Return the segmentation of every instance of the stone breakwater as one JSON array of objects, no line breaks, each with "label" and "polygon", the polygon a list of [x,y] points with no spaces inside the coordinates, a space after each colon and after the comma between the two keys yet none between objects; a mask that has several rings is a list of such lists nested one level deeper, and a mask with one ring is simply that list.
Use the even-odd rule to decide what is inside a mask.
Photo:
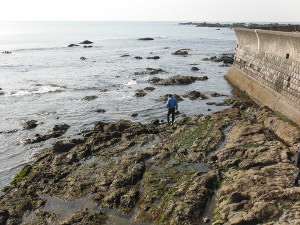
[{"label": "stone breakwater", "polygon": [[238,44],[235,50],[234,64],[230,69],[226,77],[233,83],[248,94],[253,100],[262,105],[266,105],[272,109],[280,112],[300,125],[300,51],[300,35],[293,33],[258,30],[244,29],[240,28],[235,30],[238,40]]},{"label": "stone breakwater", "polygon": [[[144,124],[122,120],[112,123],[96,122],[94,129],[81,133],[82,139],[61,140],[38,154],[36,162],[31,165],[25,166],[5,190],[5,194],[0,197],[0,224],[112,224],[117,216],[124,224],[197,224],[207,222],[214,224],[299,224],[300,196],[300,188],[293,188],[291,185],[295,169],[293,162],[296,152],[295,147],[300,141],[300,132],[298,128],[281,119],[266,108],[258,108],[249,102],[231,100],[232,108],[208,115],[200,115],[182,118],[173,126],[158,123]],[[213,213],[202,216],[214,195],[215,200]]]}]

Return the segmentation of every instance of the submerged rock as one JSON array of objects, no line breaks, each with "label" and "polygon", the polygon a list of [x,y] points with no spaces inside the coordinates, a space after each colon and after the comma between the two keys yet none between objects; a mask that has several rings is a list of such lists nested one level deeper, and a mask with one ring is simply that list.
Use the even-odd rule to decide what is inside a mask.
[{"label": "submerged rock", "polygon": [[153,87],[145,87],[144,89],[145,91],[149,91],[150,92],[155,90],[155,88]]},{"label": "submerged rock", "polygon": [[67,46],[70,47],[77,47],[81,45],[76,44],[71,44]]},{"label": "submerged rock", "polygon": [[199,71],[199,68],[197,67],[192,67],[191,70],[194,71]]},{"label": "submerged rock", "polygon": [[147,95],[147,92],[146,91],[142,89],[138,89],[137,91],[136,89],[135,97],[143,97]]},{"label": "submerged rock", "polygon": [[176,55],[178,55],[185,56],[189,54],[188,51],[189,50],[191,49],[182,49],[178,50],[171,54]]},{"label": "submerged rock", "polygon": [[84,100],[89,101],[94,100],[98,98],[98,96],[93,95],[89,96],[86,96],[81,99]]}]

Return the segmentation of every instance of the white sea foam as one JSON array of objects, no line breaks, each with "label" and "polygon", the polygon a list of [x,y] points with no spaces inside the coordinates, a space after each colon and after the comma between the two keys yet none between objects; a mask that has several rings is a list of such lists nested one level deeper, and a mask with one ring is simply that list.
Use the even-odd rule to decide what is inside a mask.
[{"label": "white sea foam", "polygon": [[130,81],[124,85],[128,86],[132,86],[137,84],[137,81],[136,80],[132,80]]},{"label": "white sea foam", "polygon": [[43,94],[53,92],[59,92],[64,90],[66,88],[64,87],[52,85],[47,85],[43,86],[40,86],[32,88],[26,90],[22,89],[15,92],[12,92],[7,95],[16,96],[22,96],[36,94]]}]

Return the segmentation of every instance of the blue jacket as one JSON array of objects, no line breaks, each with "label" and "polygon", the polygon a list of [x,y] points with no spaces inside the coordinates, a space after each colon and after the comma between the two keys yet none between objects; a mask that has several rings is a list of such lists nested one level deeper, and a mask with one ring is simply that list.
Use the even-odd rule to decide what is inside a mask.
[{"label": "blue jacket", "polygon": [[176,98],[172,97],[170,97],[167,102],[167,103],[166,107],[169,108],[174,108],[178,109],[178,106]]}]

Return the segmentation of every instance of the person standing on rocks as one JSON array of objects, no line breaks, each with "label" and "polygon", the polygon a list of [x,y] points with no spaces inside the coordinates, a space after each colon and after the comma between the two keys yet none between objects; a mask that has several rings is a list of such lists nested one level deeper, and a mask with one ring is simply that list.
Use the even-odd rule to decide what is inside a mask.
[{"label": "person standing on rocks", "polygon": [[299,187],[299,182],[298,184],[300,177],[300,148],[299,146],[298,151],[296,157],[296,158],[295,162],[298,169],[298,170],[294,179],[294,181],[293,186],[295,187]]},{"label": "person standing on rocks", "polygon": [[175,98],[170,94],[169,93],[169,97],[167,101],[167,105],[166,105],[168,109],[167,119],[168,125],[170,121],[169,118],[172,113],[172,125],[173,125],[175,118],[175,110],[178,110],[178,106],[176,98]]}]

